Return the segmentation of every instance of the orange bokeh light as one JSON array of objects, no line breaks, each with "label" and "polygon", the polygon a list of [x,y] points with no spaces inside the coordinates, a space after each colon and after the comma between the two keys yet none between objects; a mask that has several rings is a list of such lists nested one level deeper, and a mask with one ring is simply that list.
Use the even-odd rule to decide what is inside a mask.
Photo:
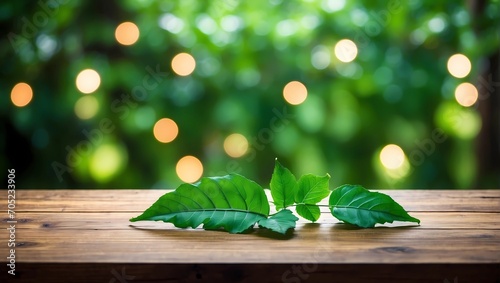
[{"label": "orange bokeh light", "polygon": [[191,74],[195,69],[196,65],[196,62],[193,56],[187,53],[180,53],[175,56],[172,60],[171,65],[172,69],[177,75],[182,76],[187,76]]},{"label": "orange bokeh light", "polygon": [[178,127],[176,123],[171,119],[167,118],[163,118],[161,119],[155,123],[153,130],[154,135],[157,140],[162,143],[167,143],[171,142],[177,137],[178,133]]},{"label": "orange bokeh light", "polygon": [[18,107],[23,107],[30,103],[33,97],[33,91],[31,87],[26,83],[22,82],[17,84],[13,87],[13,88],[11,92],[11,100],[14,105]]},{"label": "orange bokeh light", "polygon": [[302,103],[306,100],[307,96],[307,89],[304,84],[298,81],[291,81],[284,87],[283,92],[284,99],[290,104],[294,105],[298,105]]},{"label": "orange bokeh light", "polygon": [[124,22],[117,26],[117,27],[115,31],[115,37],[118,42],[119,43],[123,45],[131,45],[135,43],[136,43],[139,38],[140,32],[138,26],[131,22]]},{"label": "orange bokeh light", "polygon": [[203,166],[200,160],[193,156],[185,156],[178,161],[176,167],[176,172],[179,178],[183,181],[187,183],[192,183],[197,181],[202,176],[203,172]]}]

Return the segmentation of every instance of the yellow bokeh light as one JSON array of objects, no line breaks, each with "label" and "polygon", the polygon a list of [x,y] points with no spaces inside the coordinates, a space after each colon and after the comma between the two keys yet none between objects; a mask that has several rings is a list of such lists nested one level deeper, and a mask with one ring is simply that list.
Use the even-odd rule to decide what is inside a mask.
[{"label": "yellow bokeh light", "polygon": [[178,133],[178,127],[176,123],[171,119],[167,118],[163,118],[161,119],[155,123],[153,130],[154,135],[157,140],[162,143],[167,143],[171,142],[177,137]]},{"label": "yellow bokeh light", "polygon": [[384,147],[381,151],[379,157],[382,164],[382,165],[388,169],[395,169],[399,168],[404,165],[405,158],[405,154],[403,150],[397,145],[393,144],[389,144]]},{"label": "yellow bokeh light", "polygon": [[244,155],[245,155],[248,150],[249,144],[247,139],[242,135],[237,133],[229,135],[224,141],[224,145],[223,146],[226,153],[228,155],[231,157],[236,158],[240,157]]},{"label": "yellow bokeh light", "polygon": [[470,61],[465,55],[461,54],[456,54],[451,56],[448,60],[447,64],[447,68],[450,74],[455,77],[458,78],[463,78],[469,74],[471,70],[471,63]]},{"label": "yellow bokeh light", "polygon": [[101,80],[99,75],[95,70],[91,69],[85,69],[79,73],[76,79],[76,85],[79,91],[85,94],[88,94],[93,92],[97,90],[100,85]]},{"label": "yellow bokeh light", "polygon": [[112,179],[124,166],[126,162],[126,155],[121,149],[121,148],[111,144],[105,144],[98,147],[95,151],[91,157],[89,166],[89,170],[91,175],[96,181],[104,183]]},{"label": "yellow bokeh light", "polygon": [[187,53],[182,53],[178,54],[172,59],[171,66],[174,72],[178,75],[183,76],[187,76],[191,74],[195,69],[196,65],[196,62],[193,56]]},{"label": "yellow bokeh light", "polygon": [[136,43],[139,38],[140,33],[139,29],[136,24],[135,24],[131,22],[124,22],[117,26],[117,27],[115,31],[115,37],[118,42],[119,43],[123,45],[131,45],[135,43]]},{"label": "yellow bokeh light", "polygon": [[478,98],[478,91],[476,87],[472,84],[467,82],[459,85],[457,87],[455,91],[455,98],[457,102],[461,105],[465,107],[469,107],[475,104]]},{"label": "yellow bokeh light", "polygon": [[80,98],[79,98],[75,104],[74,110],[77,117],[84,120],[89,119],[93,117],[97,114],[99,106],[99,104],[97,100],[94,96],[84,96]]},{"label": "yellow bokeh light", "polygon": [[200,160],[193,156],[185,156],[177,162],[176,168],[176,172],[179,178],[184,182],[188,183],[192,183],[198,180],[202,176],[203,172],[203,166]]},{"label": "yellow bokeh light", "polygon": [[23,107],[30,103],[33,97],[33,92],[31,86],[26,83],[22,82],[17,84],[16,84],[13,88],[11,92],[11,100],[14,105],[18,107]]},{"label": "yellow bokeh light", "polygon": [[352,41],[348,39],[343,39],[338,42],[335,46],[334,50],[336,58],[342,62],[347,63],[352,61],[357,57],[358,51],[356,44]]},{"label": "yellow bokeh light", "polygon": [[307,89],[305,85],[298,81],[291,81],[284,87],[283,92],[284,99],[290,104],[294,105],[298,105],[302,103],[306,100],[307,96]]}]

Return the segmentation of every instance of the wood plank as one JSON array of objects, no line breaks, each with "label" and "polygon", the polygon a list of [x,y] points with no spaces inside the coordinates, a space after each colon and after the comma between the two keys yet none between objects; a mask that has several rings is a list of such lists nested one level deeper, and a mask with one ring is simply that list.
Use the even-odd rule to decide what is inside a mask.
[{"label": "wood plank", "polygon": [[[131,218],[137,216],[140,212],[118,212],[62,213],[47,213],[41,212],[32,213],[22,212],[18,214],[18,222],[17,229],[50,229],[59,230],[63,229],[70,230],[128,230],[131,224],[138,227],[150,229],[178,229],[169,223],[146,221],[137,222],[133,223],[128,221]],[[418,218],[422,221],[420,226],[410,223],[399,222],[392,224],[387,223],[382,226],[389,227],[412,226],[416,229],[489,229],[500,230],[500,213],[475,213],[453,212],[412,212],[413,216]],[[322,225],[327,224],[331,224],[342,225],[340,221],[336,220],[328,211],[322,215],[317,223]],[[304,224],[311,223],[307,220],[300,218],[298,222]],[[5,223],[10,219],[5,218],[1,220]]]},{"label": "wood plank", "polygon": [[[97,262],[120,263],[165,263],[298,263],[307,262],[330,263],[500,263],[500,230],[474,230],[452,229],[447,230],[400,228],[353,229],[340,225],[299,224],[297,232],[287,237],[271,238],[269,232],[258,230],[250,234],[229,234],[225,232],[215,231],[168,229],[164,230],[152,229],[135,229],[131,227],[127,230],[68,230],[40,229],[24,231],[20,230],[16,238],[17,246],[16,257],[23,262]],[[1,246],[0,254],[7,254],[6,246]]]},{"label": "wood plank", "polygon": [[[295,231],[285,236],[278,236],[268,231],[257,229],[252,233],[235,235],[219,231],[205,231],[201,229],[179,229],[168,223],[144,222],[129,223],[128,219],[139,214],[167,190],[17,190],[16,257],[21,278],[15,282],[39,282],[42,277],[47,282],[122,282],[119,277],[125,267],[128,274],[135,276],[130,282],[206,281],[271,282],[335,281],[340,282],[385,282],[390,279],[400,282],[450,282],[495,282],[500,281],[500,190],[457,191],[453,190],[420,191],[416,190],[401,191],[393,190],[383,191],[391,196],[422,221],[422,225],[409,227],[402,223],[371,229],[361,229],[339,223],[330,214],[327,208],[321,208],[324,213],[318,223],[312,224],[300,219]],[[4,272],[0,275],[1,282],[10,282],[11,278]],[[7,245],[0,245],[0,255],[8,254]],[[310,269],[305,274],[294,273],[297,268]],[[7,225],[5,216],[1,221],[2,229]],[[2,255],[0,265],[7,262]],[[0,240],[6,241],[6,232]]]},{"label": "wood plank", "polygon": [[500,265],[490,264],[485,265],[457,264],[444,264],[440,265],[430,264],[399,264],[395,265],[377,264],[341,264],[337,265],[315,264],[210,264],[206,265],[190,264],[117,264],[101,263],[97,264],[89,263],[76,264],[64,263],[24,263],[15,280],[4,273],[0,273],[0,282],[33,283],[48,282],[55,283],[80,282],[84,283],[93,282],[126,283],[193,282],[199,283],[228,282],[250,283],[255,282],[263,283],[274,282],[292,283],[309,282],[331,282],[354,283],[364,282],[377,283],[393,282],[404,283],[420,283],[425,282],[448,283],[497,283],[500,278]]},{"label": "wood plank", "polygon": [[[115,211],[126,212],[143,211],[161,196],[170,190],[130,190],[18,190],[16,196],[18,200],[16,211],[21,212],[51,211],[64,212],[83,212],[87,211],[104,212],[111,212]],[[435,211],[458,212],[470,211],[481,212],[500,212],[500,190],[383,190],[382,192],[391,196],[405,208],[409,211]],[[327,206],[327,199],[321,203]]]}]

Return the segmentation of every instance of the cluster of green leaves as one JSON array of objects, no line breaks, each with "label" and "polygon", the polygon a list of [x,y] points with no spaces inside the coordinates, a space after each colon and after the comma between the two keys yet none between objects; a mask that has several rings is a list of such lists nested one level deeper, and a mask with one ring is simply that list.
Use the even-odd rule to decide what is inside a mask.
[{"label": "cluster of green leaves", "polygon": [[288,207],[295,206],[297,215],[313,222],[317,221],[321,214],[318,203],[330,194],[328,206],[333,216],[344,222],[366,228],[373,227],[378,223],[382,224],[395,221],[406,221],[420,223],[420,220],[409,215],[404,208],[387,195],[376,192],[372,192],[358,185],[343,185],[330,192],[329,187],[330,175],[320,176],[309,174],[304,175],[297,181],[296,177],[276,160],[275,166],[270,185],[271,193],[277,212],[271,215],[269,202],[263,188],[255,182],[237,174],[232,174],[220,177],[206,177],[194,184],[182,184],[175,190],[162,196],[140,216],[130,219],[130,221],[151,220],[169,222],[180,228],[197,227],[202,224],[204,229],[223,229],[231,233],[241,233],[250,229],[256,224],[260,226],[282,234],[295,227],[298,219]]}]

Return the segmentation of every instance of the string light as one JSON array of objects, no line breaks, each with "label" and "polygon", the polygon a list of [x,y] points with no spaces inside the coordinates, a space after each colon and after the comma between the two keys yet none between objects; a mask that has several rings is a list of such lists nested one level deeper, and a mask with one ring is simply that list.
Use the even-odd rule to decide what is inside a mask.
[{"label": "string light", "polygon": [[117,27],[115,31],[115,37],[118,42],[119,43],[126,46],[135,44],[139,38],[140,32],[138,26],[131,22],[124,22],[117,26]]},{"label": "string light", "polygon": [[184,182],[188,183],[192,183],[198,180],[202,176],[203,172],[203,166],[200,160],[193,156],[187,155],[189,156],[185,156],[178,161],[176,167],[176,172],[179,178]]},{"label": "string light", "polygon": [[191,74],[195,69],[196,65],[196,62],[193,56],[187,53],[182,53],[178,54],[172,59],[171,66],[173,70],[177,75],[182,76],[187,76]]},{"label": "string light", "polygon": [[11,100],[14,105],[18,107],[23,107],[29,104],[31,101],[33,97],[33,91],[31,87],[26,83],[23,82],[16,84],[13,88],[11,92]]},{"label": "string light", "polygon": [[76,79],[76,83],[77,89],[81,92],[85,94],[89,94],[92,93],[97,90],[100,85],[101,80],[99,75],[95,70],[91,69],[85,69],[79,73]]},{"label": "string light", "polygon": [[397,169],[403,166],[405,159],[405,154],[403,150],[398,145],[392,144],[388,144],[390,145],[387,145],[382,149],[380,153],[380,157],[379,157],[382,164],[382,165],[388,169]]},{"label": "string light", "polygon": [[304,84],[298,81],[291,81],[284,87],[283,92],[284,99],[290,104],[293,105],[298,105],[302,103],[306,100],[307,96],[307,89]]},{"label": "string light", "polygon": [[352,41],[348,39],[341,39],[335,46],[334,51],[336,58],[342,62],[347,63],[352,61],[357,57],[358,51],[356,44]]},{"label": "string light", "polygon": [[455,98],[457,102],[461,105],[465,107],[469,107],[475,104],[478,98],[478,91],[474,85],[470,83],[465,82],[457,86],[456,90],[455,91]]},{"label": "string light", "polygon": [[226,153],[228,155],[231,157],[236,158],[240,157],[246,154],[247,151],[249,146],[248,140],[243,135],[236,133],[235,133],[226,137],[224,141],[224,145],[223,146]]},{"label": "string light", "polygon": [[178,127],[176,123],[171,119],[167,118],[163,118],[161,119],[155,123],[153,130],[154,135],[157,140],[162,143],[167,143],[171,142],[177,137],[178,133]]},{"label": "string light", "polygon": [[465,55],[461,54],[453,54],[448,60],[447,64],[447,68],[450,74],[455,77],[458,78],[463,78],[467,76],[470,72],[471,70],[471,63],[470,61]]}]

